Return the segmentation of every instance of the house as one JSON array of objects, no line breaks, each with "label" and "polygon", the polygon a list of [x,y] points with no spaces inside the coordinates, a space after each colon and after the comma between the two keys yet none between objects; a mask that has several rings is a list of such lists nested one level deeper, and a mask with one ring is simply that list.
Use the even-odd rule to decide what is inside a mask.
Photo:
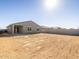
[{"label": "house", "polygon": [[41,26],[32,21],[24,21],[26,22],[21,22],[12,24],[8,26],[7,25],[8,33],[13,34],[24,34],[33,33],[37,33],[41,32]]},{"label": "house", "polygon": [[25,34],[38,33],[49,33],[56,34],[60,34],[73,35],[79,35],[79,30],[77,29],[65,29],[61,28],[57,27],[59,28],[53,28],[45,26],[47,27],[43,26],[41,26],[32,21],[23,21],[25,22],[20,22],[11,24],[8,26],[7,27],[7,32],[11,34]]}]

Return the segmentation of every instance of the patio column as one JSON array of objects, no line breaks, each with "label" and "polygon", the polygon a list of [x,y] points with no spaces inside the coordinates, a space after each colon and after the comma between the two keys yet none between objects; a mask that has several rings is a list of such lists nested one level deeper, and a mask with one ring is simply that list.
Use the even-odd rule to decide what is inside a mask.
[{"label": "patio column", "polygon": [[12,25],[12,34],[14,34],[14,25]]}]

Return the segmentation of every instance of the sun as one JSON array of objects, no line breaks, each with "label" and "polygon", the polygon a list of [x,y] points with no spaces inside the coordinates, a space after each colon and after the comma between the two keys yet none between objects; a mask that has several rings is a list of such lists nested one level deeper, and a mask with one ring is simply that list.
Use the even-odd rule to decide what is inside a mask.
[{"label": "sun", "polygon": [[43,0],[43,5],[46,10],[52,10],[58,7],[59,1],[60,0]]}]

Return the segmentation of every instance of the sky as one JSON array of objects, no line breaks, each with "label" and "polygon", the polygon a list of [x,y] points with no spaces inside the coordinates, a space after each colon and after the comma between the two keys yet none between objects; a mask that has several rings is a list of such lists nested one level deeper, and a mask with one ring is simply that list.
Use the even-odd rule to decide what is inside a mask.
[{"label": "sky", "polygon": [[79,0],[49,0],[51,1],[47,0],[0,0],[0,28],[6,28],[6,26],[8,26],[10,24],[18,22],[27,21],[31,20],[42,26],[56,27],[69,28],[79,28]]}]

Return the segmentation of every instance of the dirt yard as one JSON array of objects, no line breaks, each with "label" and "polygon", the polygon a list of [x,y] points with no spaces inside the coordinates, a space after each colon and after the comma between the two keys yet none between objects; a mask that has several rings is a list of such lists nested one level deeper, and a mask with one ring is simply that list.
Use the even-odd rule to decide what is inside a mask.
[{"label": "dirt yard", "polygon": [[72,36],[62,35],[48,34],[41,34],[43,33],[39,34],[25,35],[18,36],[8,37],[0,37],[0,59],[79,59],[79,36]]}]

